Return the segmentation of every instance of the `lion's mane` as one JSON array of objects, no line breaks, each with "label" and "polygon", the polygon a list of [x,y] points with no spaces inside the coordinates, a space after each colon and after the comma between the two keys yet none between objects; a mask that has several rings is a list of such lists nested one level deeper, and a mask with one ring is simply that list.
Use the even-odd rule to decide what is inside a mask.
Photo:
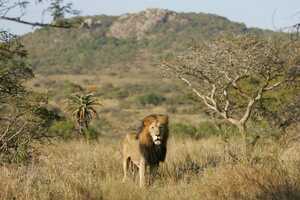
[{"label": "lion's mane", "polygon": [[[167,142],[169,133],[168,122],[168,116],[166,115],[149,115],[143,119],[142,124],[138,131],[137,136],[139,140],[139,145],[140,151],[147,163],[147,164],[152,165],[157,165],[165,160],[167,151]],[[151,137],[149,130],[149,126],[152,122],[157,120],[161,123],[160,130],[160,134],[162,138],[161,144],[159,145],[155,145],[152,140]]]}]

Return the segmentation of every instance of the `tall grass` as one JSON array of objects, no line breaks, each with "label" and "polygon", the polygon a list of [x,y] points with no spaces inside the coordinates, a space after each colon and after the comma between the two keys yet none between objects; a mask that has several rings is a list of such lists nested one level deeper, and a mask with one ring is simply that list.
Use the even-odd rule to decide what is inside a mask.
[{"label": "tall grass", "polygon": [[284,199],[300,199],[300,171],[298,163],[280,160],[282,149],[277,143],[267,140],[259,142],[253,151],[253,159],[248,161],[244,159],[240,138],[232,138],[226,142],[219,138],[215,137],[195,141],[191,139],[171,138],[168,145],[168,153],[166,162],[160,166],[159,172],[154,183],[146,188],[139,188],[137,181],[131,178],[124,185],[121,181],[122,175],[120,144],[120,139],[100,138],[98,143],[90,144],[79,141],[57,142],[39,147],[39,154],[34,156],[31,164],[26,166],[8,165],[0,167],[0,199],[22,199],[26,200],[63,199],[84,199],[88,200],[95,199],[181,199]]}]

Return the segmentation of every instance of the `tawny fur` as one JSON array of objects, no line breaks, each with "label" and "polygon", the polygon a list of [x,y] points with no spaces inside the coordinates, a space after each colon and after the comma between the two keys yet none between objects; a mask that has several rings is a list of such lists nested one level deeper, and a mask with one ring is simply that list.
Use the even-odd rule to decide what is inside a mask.
[{"label": "tawny fur", "polygon": [[127,177],[127,172],[130,165],[135,165],[139,171],[140,186],[145,186],[145,172],[148,165],[150,168],[150,175],[156,171],[159,165],[159,163],[164,161],[166,156],[167,150],[167,143],[169,131],[168,128],[168,115],[156,115],[150,115],[144,118],[142,122],[142,126],[137,133],[131,133],[127,134],[123,141],[123,173],[124,171],[123,183]]}]

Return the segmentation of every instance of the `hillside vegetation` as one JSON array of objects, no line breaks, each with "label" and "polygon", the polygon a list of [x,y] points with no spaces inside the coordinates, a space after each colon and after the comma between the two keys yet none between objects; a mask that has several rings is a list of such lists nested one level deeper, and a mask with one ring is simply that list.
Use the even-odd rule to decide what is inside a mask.
[{"label": "hillside vegetation", "polygon": [[[149,9],[138,13],[119,16],[107,16],[103,15],[99,16],[73,18],[72,20],[84,20],[80,29],[50,29],[42,28],[23,37],[24,43],[29,53],[30,61],[36,72],[45,74],[52,73],[84,73],[99,70],[111,69],[123,71],[126,66],[130,68],[148,67],[147,64],[166,54],[171,51],[182,51],[188,48],[196,41],[209,39],[223,32],[244,33],[249,32],[264,35],[273,33],[270,31],[264,31],[257,29],[249,29],[244,24],[233,22],[225,18],[216,15],[200,13],[177,13],[172,11],[159,9]],[[142,55],[143,59],[139,60]]]}]

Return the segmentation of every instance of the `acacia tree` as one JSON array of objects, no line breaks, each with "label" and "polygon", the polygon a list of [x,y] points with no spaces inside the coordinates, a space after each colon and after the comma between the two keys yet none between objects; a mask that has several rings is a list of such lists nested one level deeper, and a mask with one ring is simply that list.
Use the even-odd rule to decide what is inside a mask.
[{"label": "acacia tree", "polygon": [[246,125],[257,102],[261,101],[263,95],[283,85],[288,83],[289,76],[287,74],[289,67],[298,64],[300,49],[299,43],[268,39],[259,38],[252,35],[223,35],[210,42],[204,42],[188,50],[181,55],[166,59],[162,63],[162,65],[168,75],[172,75],[183,81],[204,104],[211,110],[227,121],[236,126],[245,139],[247,130]]}]

